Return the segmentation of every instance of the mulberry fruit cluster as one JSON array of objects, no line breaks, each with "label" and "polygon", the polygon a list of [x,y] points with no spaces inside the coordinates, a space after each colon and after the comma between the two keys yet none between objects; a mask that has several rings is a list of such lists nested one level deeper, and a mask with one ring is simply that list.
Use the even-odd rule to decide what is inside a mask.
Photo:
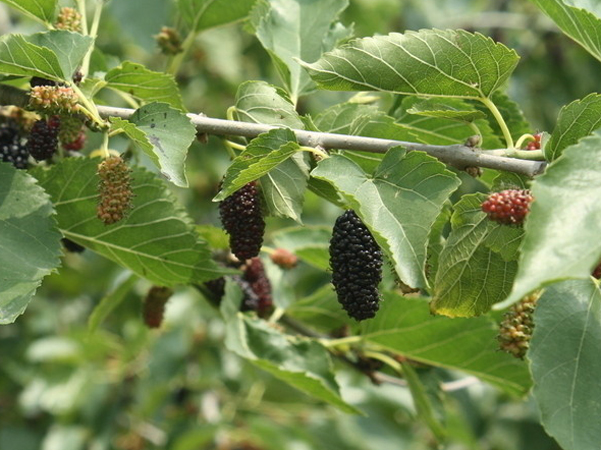
[{"label": "mulberry fruit cluster", "polygon": [[534,327],[533,314],[540,292],[526,297],[513,305],[505,315],[501,323],[498,338],[500,348],[518,358],[523,359],[527,352]]},{"label": "mulberry fruit cluster", "polygon": [[183,51],[182,42],[181,38],[178,32],[174,28],[166,27],[162,27],[160,33],[154,36],[155,39],[162,53],[166,55],[175,55]]},{"label": "mulberry fruit cluster", "polygon": [[133,193],[130,185],[131,181],[130,170],[124,161],[118,156],[114,156],[106,159],[98,165],[98,173],[100,180],[98,187],[100,197],[97,209],[97,216],[101,221],[107,225],[113,224],[125,218],[132,206]]},{"label": "mulberry fruit cluster", "polygon": [[[241,311],[256,311],[259,317],[266,317],[270,312],[273,306],[272,289],[271,284],[266,274],[264,266],[260,258],[255,257],[248,260],[241,268],[243,272],[241,276],[234,276],[233,279],[238,285],[242,291],[243,296],[240,308]],[[225,292],[225,278],[223,277],[217,279],[208,281],[204,283],[209,299],[215,306],[219,305]]]},{"label": "mulberry fruit cluster", "polygon": [[173,292],[170,288],[157,286],[151,287],[146,296],[143,303],[143,309],[142,313],[145,324],[150,328],[157,328],[161,326],[164,314],[165,306],[170,297],[172,296]]},{"label": "mulberry fruit cluster", "polygon": [[222,224],[225,230],[229,235],[229,240],[231,251],[236,257],[242,261],[255,257],[259,254],[263,241],[265,226],[257,184],[254,181],[247,184],[220,203],[219,208],[220,216]]},{"label": "mulberry fruit cluster", "polygon": [[329,249],[330,255],[330,264],[332,271],[332,281],[339,301],[349,316],[359,321],[374,317],[379,307],[380,296],[378,290],[378,285],[382,278],[382,254],[378,245],[370,232],[353,210],[348,210],[338,217],[335,223]]},{"label": "mulberry fruit cluster", "polygon": [[82,32],[82,18],[80,13],[76,9],[68,7],[61,8],[56,20],[55,27],[58,29],[76,32]]},{"label": "mulberry fruit cluster", "polygon": [[12,122],[6,122],[1,124],[0,125],[0,157],[3,162],[11,163],[16,169],[26,169],[28,165],[28,160],[29,152],[27,146],[21,142],[20,130],[16,123]]},{"label": "mulberry fruit cluster", "polygon": [[40,161],[46,160],[52,157],[56,151],[58,146],[58,135],[60,126],[60,122],[55,115],[48,120],[41,119],[36,121],[33,125],[27,143],[27,149],[29,153],[35,160]]},{"label": "mulberry fruit cluster", "polygon": [[[77,109],[78,97],[74,90],[70,87],[44,84],[40,84],[31,88],[29,96],[29,104],[31,108],[37,111],[48,114],[53,114],[64,113],[68,114],[75,113]],[[35,83],[43,82],[47,80],[39,79]],[[32,83],[34,82],[32,78]]]},{"label": "mulberry fruit cluster", "polygon": [[482,203],[481,207],[482,211],[486,213],[490,219],[499,223],[507,225],[519,225],[523,224],[525,218],[529,212],[531,203],[533,200],[530,190],[520,189],[508,189],[502,191],[493,193]]},{"label": "mulberry fruit cluster", "polygon": [[264,266],[260,258],[254,257],[247,261],[244,270],[242,280],[248,283],[252,291],[256,296],[256,305],[248,304],[247,306],[246,297],[243,301],[242,310],[248,309],[257,311],[259,317],[265,317],[271,311],[273,304],[271,283],[267,277]]},{"label": "mulberry fruit cluster", "polygon": [[526,145],[526,150],[536,150],[541,149],[541,141],[542,135],[539,133],[534,135],[534,139],[528,142],[527,147]]}]

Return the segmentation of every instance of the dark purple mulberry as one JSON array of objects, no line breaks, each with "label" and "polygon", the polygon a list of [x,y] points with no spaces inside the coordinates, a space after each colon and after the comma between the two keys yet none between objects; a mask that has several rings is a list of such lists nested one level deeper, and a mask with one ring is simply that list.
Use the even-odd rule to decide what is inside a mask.
[{"label": "dark purple mulberry", "polygon": [[349,316],[359,321],[374,317],[379,307],[380,296],[378,290],[378,285],[382,278],[382,254],[378,245],[370,232],[353,210],[347,210],[336,220],[330,242],[330,264],[332,271],[332,281],[339,301]]},{"label": "dark purple mulberry", "polygon": [[247,184],[221,202],[219,208],[221,221],[225,230],[230,236],[230,245],[232,253],[239,259],[243,261],[254,257],[258,255],[262,246],[265,227],[265,223],[261,207],[258,189],[255,181]]},{"label": "dark purple mulberry", "polygon": [[27,144],[28,152],[38,161],[45,160],[51,158],[57,149],[58,143],[58,139],[59,125],[58,121],[53,118],[47,121],[42,119],[37,121],[33,124]]},{"label": "dark purple mulberry", "polygon": [[22,144],[18,125],[13,122],[8,122],[0,124],[0,159],[4,162],[10,163],[18,169],[26,169],[28,165],[28,159],[29,153],[26,145]]},{"label": "dark purple mulberry", "polygon": [[150,328],[158,328],[162,323],[164,314],[165,306],[167,302],[173,293],[171,289],[167,287],[153,286],[148,292],[143,304],[143,316],[145,324]]},{"label": "dark purple mulberry", "polygon": [[260,317],[264,317],[271,311],[273,304],[271,283],[267,277],[264,266],[260,258],[255,257],[247,261],[243,277],[243,280],[249,283],[252,290],[257,295],[257,301],[256,308],[251,308],[257,311],[257,312]]}]

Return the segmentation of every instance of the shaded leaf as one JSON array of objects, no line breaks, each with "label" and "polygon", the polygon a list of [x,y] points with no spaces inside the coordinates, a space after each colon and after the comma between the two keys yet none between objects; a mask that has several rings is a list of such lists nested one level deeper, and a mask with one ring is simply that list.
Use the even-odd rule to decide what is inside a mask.
[{"label": "shaded leaf", "polygon": [[531,362],[531,367],[534,383],[533,393],[541,412],[542,422],[547,432],[556,439],[564,450],[597,450],[601,441],[601,429],[598,425],[601,414],[601,386],[598,382],[598,375],[601,370],[601,360],[598,355],[601,344],[601,293],[597,285],[590,278],[585,280],[573,280],[554,284],[547,289],[539,300],[534,314],[535,326],[527,357]]},{"label": "shaded leaf", "polygon": [[577,100],[567,105],[563,106],[559,113],[555,127],[551,136],[545,147],[545,155],[548,160],[553,160],[560,156],[563,150],[567,147],[575,144],[582,138],[589,135],[601,126],[601,95],[597,94],[591,94],[580,100]]},{"label": "shaded leaf", "polygon": [[457,105],[452,105],[448,103],[444,103],[437,99],[427,99],[415,103],[406,111],[410,114],[420,115],[429,117],[449,119],[464,122],[473,122],[477,119],[481,119],[487,117],[484,112],[469,108],[468,104],[464,103]]},{"label": "shaded leaf", "polygon": [[[293,155],[261,178],[261,185],[268,211],[272,215],[283,217],[288,217],[300,222],[305,190],[307,186],[308,174],[309,169],[306,155],[298,153]],[[239,87],[236,97],[236,110],[239,120],[247,122],[285,126],[293,128],[303,129],[303,123],[287,95],[282,90],[263,82],[252,81],[243,84]]]},{"label": "shaded leaf", "polygon": [[348,4],[348,0],[337,0],[310,2],[299,0],[258,0],[250,16],[251,22],[257,37],[263,46],[270,54],[279,73],[292,97],[296,99],[300,96],[314,90],[314,84],[306,73],[295,59],[300,59],[306,61],[316,61],[324,51],[328,51],[336,44],[336,40],[348,35],[348,30],[335,21]]},{"label": "shaded leaf", "polygon": [[286,335],[269,326],[265,321],[238,313],[228,319],[228,334],[226,340],[226,347],[240,356],[285,382],[311,396],[334,406],[347,413],[358,414],[358,410],[344,401],[340,396],[339,388],[334,376],[332,364],[327,350],[319,343],[311,339]]},{"label": "shaded leaf", "polygon": [[311,176],[331,182],[366,224],[383,250],[394,262],[395,270],[403,282],[413,287],[427,287],[424,271],[429,232],[449,195],[456,189],[460,182],[454,174],[446,169],[442,163],[422,152],[413,151],[408,153],[398,148],[390,149],[373,176],[367,174],[355,163],[343,156],[335,155],[320,162]]},{"label": "shaded leaf", "polygon": [[[423,101],[417,97],[407,97],[401,102],[401,106],[394,114],[397,121],[397,126],[402,127],[406,135],[406,140],[434,145],[443,145],[464,144],[468,137],[476,134],[476,130],[467,122],[462,122],[446,117],[436,117],[425,115],[417,115],[409,112]],[[486,120],[481,118],[475,118],[474,124],[482,137],[481,147],[487,149],[501,147],[501,142]],[[436,99],[458,110],[469,110],[470,106],[466,101],[459,99]]]},{"label": "shaded leaf", "polygon": [[498,308],[504,308],[517,301],[532,291],[552,282],[573,278],[588,278],[601,258],[601,242],[599,238],[601,231],[601,210],[598,199],[598,187],[601,183],[601,133],[595,132],[592,136],[586,137],[564,150],[562,156],[549,165],[544,173],[533,181],[531,190],[534,200],[524,226],[525,234],[519,262],[519,268],[511,295]]},{"label": "shaded leaf", "polygon": [[510,76],[519,59],[515,52],[483,35],[470,33],[463,30],[421,30],[364,38],[355,40],[326,54],[314,64],[302,63],[319,87],[331,90],[356,91],[386,91],[395,93],[468,98],[474,99],[488,97]]},{"label": "shaded leaf", "polygon": [[148,69],[141,64],[125,61],[119,66],[114,68],[107,72],[104,78],[108,87],[128,94],[139,100],[146,102],[161,102],[166,103],[176,109],[185,110],[177,83],[172,75],[160,72],[156,72]]},{"label": "shaded leaf", "polygon": [[[501,90],[496,90],[491,97],[491,101],[495,104],[507,126],[514,140],[527,133],[531,134],[535,131],[526,119],[520,107],[515,101],[511,100],[507,94]],[[502,132],[498,123],[488,108],[480,102],[475,102],[474,106],[487,115],[489,125],[492,129],[494,134],[498,136],[502,136]],[[499,141],[499,146],[501,145]]]},{"label": "shaded leaf", "polygon": [[122,280],[117,286],[101,299],[99,303],[95,306],[88,319],[88,333],[94,333],[100,325],[113,310],[120,305],[135,284],[139,280],[138,276],[132,274],[128,277]]},{"label": "shaded leaf", "polygon": [[[480,194],[464,195],[454,207],[454,212],[451,220],[452,230],[440,255],[438,270],[436,274],[431,308],[434,313],[455,317],[466,317],[480,315],[489,311],[492,305],[503,300],[510,291],[517,265],[514,261],[506,261],[488,246],[497,246],[496,240],[489,237],[490,231],[499,225],[490,222],[480,208],[484,196]],[[500,237],[506,237],[503,232]],[[504,250],[497,247],[497,251]]]},{"label": "shaded leaf", "polygon": [[96,174],[99,159],[73,158],[61,161],[48,170],[37,169],[34,174],[53,199],[56,209],[60,229],[67,238],[96,252],[158,285],[165,286],[198,283],[232,272],[216,266],[206,245],[197,235],[190,220],[161,180],[154,175],[140,168],[134,169],[132,176],[132,187],[134,194],[133,209],[125,220],[109,226],[104,225],[96,216],[98,178]]},{"label": "shaded leaf", "polygon": [[60,265],[61,243],[61,235],[57,229],[53,206],[48,196],[32,177],[8,164],[0,162],[0,268],[0,324],[12,323],[23,312],[45,276]]},{"label": "shaded leaf", "polygon": [[514,394],[525,394],[530,386],[530,379],[527,365],[504,352],[499,352],[496,338],[498,328],[495,322],[486,317],[474,318],[459,318],[435,317],[431,316],[427,302],[423,299],[413,299],[405,298],[391,292],[385,292],[380,310],[374,319],[367,321],[361,333],[365,340],[378,344],[391,351],[426,364],[464,371]]},{"label": "shaded leaf", "polygon": [[288,129],[280,128],[262,134],[253,139],[242,153],[236,157],[228,169],[223,180],[221,190],[213,201],[222,201],[248,183],[257,179],[267,174],[296,153],[300,147],[293,132]]},{"label": "shaded leaf", "polygon": [[286,314],[311,325],[312,327],[324,330],[330,332],[346,325],[352,324],[351,320],[339,303],[332,285],[328,283],[315,291],[313,294],[298,300],[288,307]]},{"label": "shaded leaf", "polygon": [[286,249],[294,253],[300,258],[309,264],[321,270],[329,270],[329,242],[331,238],[332,231],[332,227],[316,226],[304,226],[302,227],[296,227],[284,228],[274,232],[271,236],[275,246]]}]

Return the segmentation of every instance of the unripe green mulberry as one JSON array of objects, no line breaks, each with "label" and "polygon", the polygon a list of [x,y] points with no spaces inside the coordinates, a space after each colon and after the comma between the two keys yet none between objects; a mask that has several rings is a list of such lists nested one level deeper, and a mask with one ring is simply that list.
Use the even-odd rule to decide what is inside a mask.
[{"label": "unripe green mulberry", "polygon": [[69,7],[64,7],[60,9],[60,10],[56,20],[55,27],[58,29],[82,33],[82,18],[80,13],[76,9]]},{"label": "unripe green mulberry", "polygon": [[98,173],[100,180],[98,188],[100,196],[97,208],[97,217],[107,225],[115,223],[123,219],[132,207],[132,203],[133,193],[130,184],[131,180],[130,173],[131,171],[123,160],[118,156],[114,156],[106,159],[98,165]]},{"label": "unripe green mulberry", "polygon": [[223,227],[230,237],[229,239],[231,251],[236,257],[242,261],[252,258],[258,255],[262,246],[265,227],[265,222],[263,216],[258,189],[255,181],[247,184],[221,202],[219,206],[220,216]]},{"label": "unripe green mulberry", "polygon": [[500,329],[498,337],[500,348],[518,358],[523,359],[527,352],[534,327],[533,314],[540,293],[536,293],[526,297],[514,304],[504,316],[503,320],[500,325]]},{"label": "unripe green mulberry", "polygon": [[378,290],[378,285],[382,278],[382,254],[378,245],[370,232],[353,210],[346,210],[336,221],[330,243],[330,264],[332,271],[332,282],[337,294],[338,300],[349,316],[354,318],[358,321],[374,317],[379,307],[380,296]]}]

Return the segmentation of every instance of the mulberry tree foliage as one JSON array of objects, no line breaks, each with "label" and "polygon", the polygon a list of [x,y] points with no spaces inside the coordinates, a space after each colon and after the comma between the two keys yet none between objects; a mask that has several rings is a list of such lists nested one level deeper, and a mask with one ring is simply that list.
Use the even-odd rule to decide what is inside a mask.
[{"label": "mulberry tree foliage", "polygon": [[[510,4],[505,12],[533,26],[528,29],[444,29],[427,26],[426,9],[434,22],[459,14],[457,3],[403,4],[403,20],[397,22],[393,2],[351,2],[347,0],[150,0],[142,12],[136,2],[1,0],[10,11],[0,45],[0,312],[3,377],[0,381],[0,404],[12,413],[0,427],[0,446],[43,448],[218,448],[222,449],[403,447],[489,445],[495,448],[531,441],[495,416],[489,430],[464,419],[486,414],[484,403],[532,394],[539,413],[521,407],[540,448],[552,448],[552,437],[563,450],[598,450],[601,395],[598,386],[601,321],[598,278],[601,255],[601,204],[597,195],[601,179],[601,96],[592,92],[598,84],[598,70],[587,69],[601,59],[601,8],[588,1],[532,0],[532,8]],[[582,48],[578,54],[539,31],[543,13]],[[527,98],[539,75],[546,80],[545,91]],[[324,413],[324,406],[338,409],[347,415]],[[461,403],[451,392],[465,388]],[[507,431],[512,443],[496,441]]]}]

